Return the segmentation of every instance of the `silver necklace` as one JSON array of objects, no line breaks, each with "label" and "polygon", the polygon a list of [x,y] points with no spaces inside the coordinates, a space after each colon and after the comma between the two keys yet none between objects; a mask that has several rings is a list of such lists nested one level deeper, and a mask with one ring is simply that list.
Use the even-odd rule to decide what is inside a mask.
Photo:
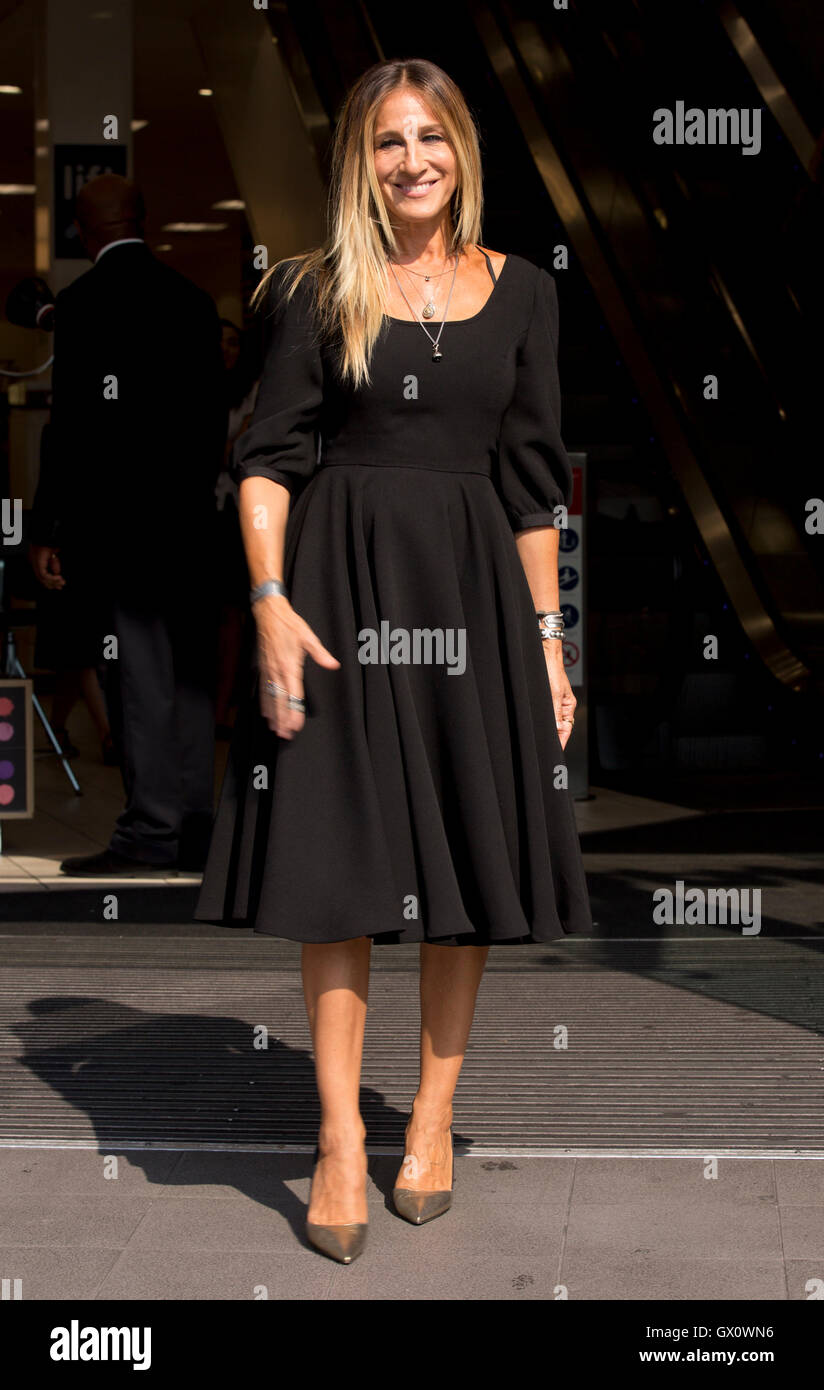
[{"label": "silver necklace", "polygon": [[449,306],[456,280],[458,265],[458,258],[456,258],[452,281],[444,312],[443,319],[436,338],[433,338],[426,326],[417,317],[395,273],[392,261],[388,262],[394,278],[415,322],[422,328],[433,347],[432,356],[432,362],[438,362],[443,358],[439,348],[439,343],[447,319]]},{"label": "silver necklace", "polygon": [[[443,277],[448,271],[448,267],[436,274],[432,274],[412,271],[411,268],[396,263],[400,269],[403,269],[406,274],[415,276],[417,278],[423,278],[426,284],[433,280],[437,280]],[[422,316],[427,319],[433,318],[437,309],[430,293],[429,301],[425,301]]]},{"label": "silver necklace", "polygon": [[[436,312],[436,306],[431,294],[427,301],[415,285],[416,292],[423,301],[423,308],[421,312],[423,318],[430,319],[434,317]],[[404,269],[402,266],[398,268]]]},{"label": "silver necklace", "polygon": [[[427,301],[422,294],[421,297],[424,304],[422,311],[422,317],[426,319],[430,319],[434,317],[436,312],[436,306],[431,294]],[[398,265],[398,267],[408,274],[414,274],[428,282],[431,278],[438,279],[448,272],[448,268],[435,276],[410,271],[407,267],[403,266],[398,263],[392,263]],[[416,286],[416,292],[420,294]]]},{"label": "silver necklace", "polygon": [[442,271],[437,274],[417,272],[406,266],[401,266],[400,263],[395,263],[409,274],[414,275],[427,281],[440,278],[448,272],[448,266]]}]

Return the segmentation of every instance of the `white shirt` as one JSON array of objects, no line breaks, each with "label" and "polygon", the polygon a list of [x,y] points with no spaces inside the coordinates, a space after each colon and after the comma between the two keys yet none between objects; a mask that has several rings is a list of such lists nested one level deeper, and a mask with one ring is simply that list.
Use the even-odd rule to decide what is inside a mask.
[{"label": "white shirt", "polygon": [[137,237],[131,237],[118,239],[106,244],[97,254],[95,258],[95,264],[105,252],[111,249],[112,247],[130,243],[143,243],[145,238]]}]

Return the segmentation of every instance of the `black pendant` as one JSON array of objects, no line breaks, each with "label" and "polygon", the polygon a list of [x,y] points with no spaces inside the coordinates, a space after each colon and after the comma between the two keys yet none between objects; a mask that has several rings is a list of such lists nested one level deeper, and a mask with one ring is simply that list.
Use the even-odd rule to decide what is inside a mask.
[{"label": "black pendant", "polygon": [[442,355],[437,345],[435,345],[433,349],[432,356],[432,361],[437,362],[442,359]]}]

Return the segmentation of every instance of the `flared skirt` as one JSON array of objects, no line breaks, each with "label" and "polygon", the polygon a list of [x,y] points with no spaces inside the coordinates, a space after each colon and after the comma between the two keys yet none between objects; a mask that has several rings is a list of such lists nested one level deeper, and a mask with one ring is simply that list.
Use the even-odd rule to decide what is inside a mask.
[{"label": "flared skirt", "polygon": [[321,468],[293,503],[287,528],[284,574],[293,606],[341,665],[329,671],[307,658],[304,674],[306,725],[292,740],[279,739],[260,714],[256,659],[251,660],[248,685],[230,748],[195,918],[302,942],[336,942],[369,935],[376,944],[426,941],[446,945],[543,942],[592,931],[584,871],[535,610],[512,531],[492,480],[481,473],[390,466],[350,465]]}]

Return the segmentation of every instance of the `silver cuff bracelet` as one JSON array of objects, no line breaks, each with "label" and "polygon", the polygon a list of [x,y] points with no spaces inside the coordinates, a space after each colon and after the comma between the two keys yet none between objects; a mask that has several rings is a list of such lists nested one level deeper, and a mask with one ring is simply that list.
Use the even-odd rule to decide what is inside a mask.
[{"label": "silver cuff bracelet", "polygon": [[562,640],[564,636],[564,628],[562,615],[555,613],[541,613],[537,614],[540,635],[542,640],[550,638]]},{"label": "silver cuff bracelet", "polygon": [[250,605],[252,605],[260,599],[273,594],[280,596],[288,597],[288,592],[285,586],[280,580],[274,579],[267,579],[259,585],[252,589],[249,597]]}]

